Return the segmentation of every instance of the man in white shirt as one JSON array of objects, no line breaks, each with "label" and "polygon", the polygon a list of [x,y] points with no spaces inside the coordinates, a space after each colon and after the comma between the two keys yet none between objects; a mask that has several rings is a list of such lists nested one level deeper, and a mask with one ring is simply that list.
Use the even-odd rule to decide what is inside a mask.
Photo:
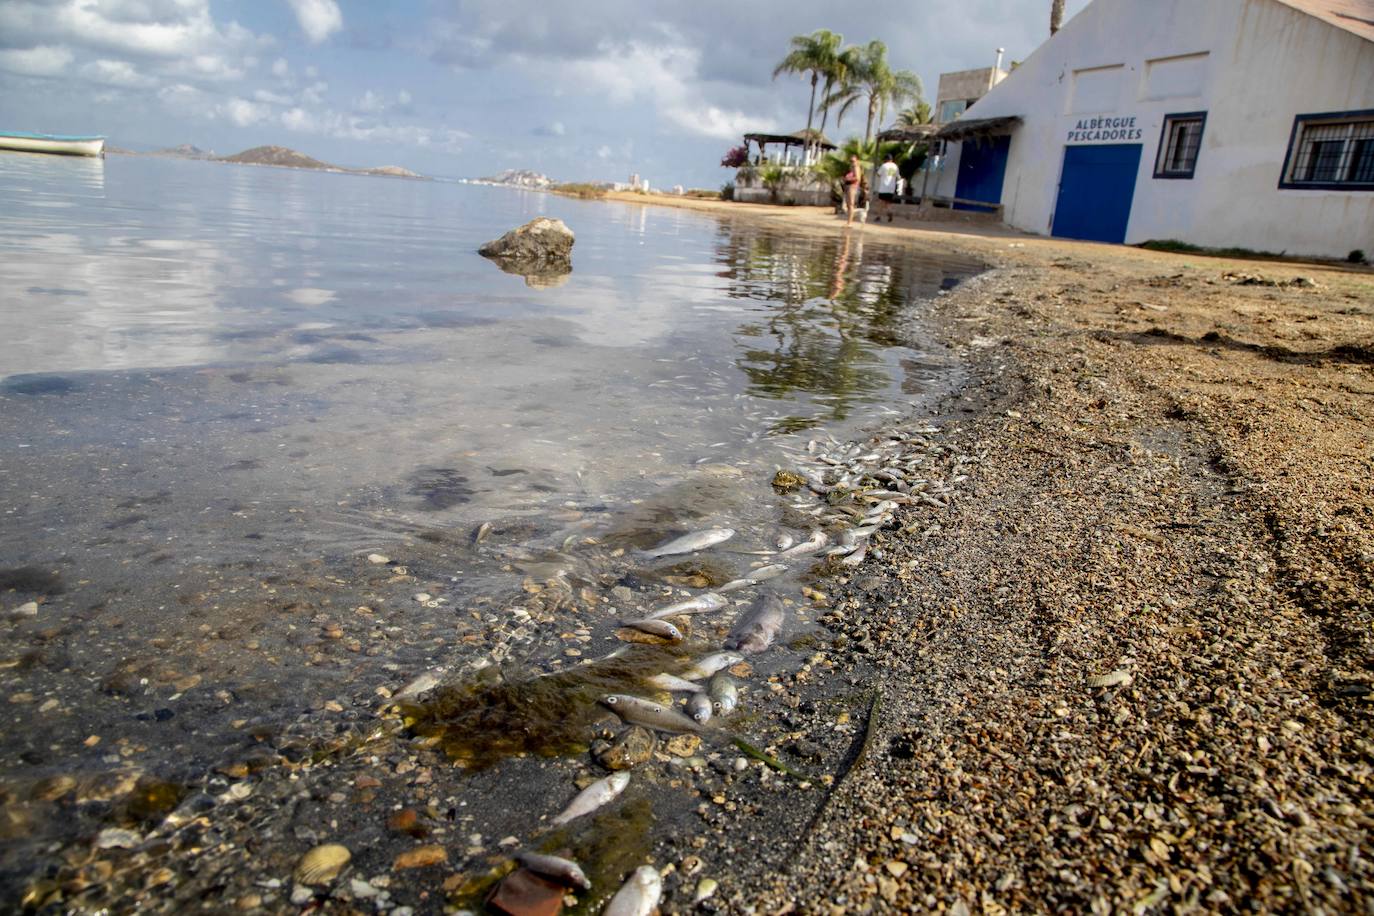
[{"label": "man in white shirt", "polygon": [[886,214],[888,223],[892,223],[892,214],[891,207],[897,196],[897,187],[900,176],[899,170],[892,155],[888,153],[883,164],[877,168],[876,183],[876,192],[881,205],[878,217]]}]

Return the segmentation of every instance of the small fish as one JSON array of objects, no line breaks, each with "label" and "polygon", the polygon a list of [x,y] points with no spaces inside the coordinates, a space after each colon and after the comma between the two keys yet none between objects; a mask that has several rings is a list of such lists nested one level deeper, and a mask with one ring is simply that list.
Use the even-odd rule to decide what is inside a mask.
[{"label": "small fish", "polygon": [[516,861],[531,871],[556,879],[568,885],[587,890],[591,889],[591,883],[577,863],[561,857],[521,850],[515,857]]},{"label": "small fish", "polygon": [[688,715],[699,724],[705,724],[711,717],[713,709],[713,704],[709,695],[703,691],[693,694],[687,701],[686,708]]},{"label": "small fish", "polygon": [[676,642],[681,642],[685,637],[679,628],[666,620],[649,618],[650,619],[629,620],[621,621],[621,625]]},{"label": "small fish", "polygon": [[708,683],[707,692],[714,704],[715,712],[719,715],[727,715],[734,710],[738,702],[738,690],[734,681],[724,671],[719,671],[713,675]]},{"label": "small fish", "polygon": [[594,782],[576,796],[563,812],[551,820],[554,825],[560,825],[596,810],[613,800],[625,789],[631,779],[628,771],[622,771]]},{"label": "small fish", "polygon": [[649,916],[656,908],[662,893],[662,880],[657,870],[649,866],[640,866],[617,892],[602,912],[602,916]]},{"label": "small fish", "polygon": [[842,565],[856,567],[860,565],[865,559],[869,549],[867,543],[862,543],[857,549],[845,556],[839,561]]},{"label": "small fish", "polygon": [[727,651],[710,654],[697,661],[693,666],[682,673],[682,677],[693,680],[708,678],[718,671],[731,666],[743,660],[743,656],[736,652]]},{"label": "small fish", "polygon": [[791,547],[796,542],[791,534],[784,533],[779,535],[775,541],[775,547],[779,550],[785,550]]},{"label": "small fish", "polygon": [[735,530],[727,528],[714,528],[692,533],[673,539],[648,550],[641,551],[641,555],[651,559],[696,552],[716,545],[728,540],[734,536]]},{"label": "small fish", "polygon": [[751,572],[747,577],[751,581],[755,583],[763,582],[776,577],[786,572],[789,567],[784,564],[773,564],[759,568]]},{"label": "small fish", "polygon": [[785,614],[781,600],[772,594],[761,596],[747,615],[740,620],[730,634],[725,643],[726,648],[750,654],[762,652],[770,646],[781,629]]},{"label": "small fish", "polygon": [[828,542],[828,536],[822,531],[817,530],[812,533],[808,540],[792,547],[777,554],[777,559],[789,559],[815,553],[825,546]]},{"label": "small fish", "polygon": [[649,614],[645,619],[652,620],[658,620],[679,615],[711,612],[724,607],[730,602],[717,593],[706,593],[659,609]]},{"label": "small fish", "polygon": [[751,578],[742,578],[732,580],[717,588],[717,593],[728,593],[736,591],[756,585],[756,581]]},{"label": "small fish", "polygon": [[622,694],[609,694],[600,701],[614,712],[627,723],[670,733],[697,733],[701,730],[699,724],[684,714],[651,700]]},{"label": "small fish", "polygon": [[687,692],[694,693],[703,690],[702,686],[692,681],[667,673],[662,673],[646,679],[646,683],[656,688],[670,692]]}]

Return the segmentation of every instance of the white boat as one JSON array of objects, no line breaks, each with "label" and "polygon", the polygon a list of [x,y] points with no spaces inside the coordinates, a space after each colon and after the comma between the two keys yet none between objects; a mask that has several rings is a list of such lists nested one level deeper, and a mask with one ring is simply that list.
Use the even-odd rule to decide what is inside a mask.
[{"label": "white boat", "polygon": [[19,132],[0,132],[0,149],[18,150],[32,152],[88,156],[102,156],[105,138],[97,136],[69,136]]}]

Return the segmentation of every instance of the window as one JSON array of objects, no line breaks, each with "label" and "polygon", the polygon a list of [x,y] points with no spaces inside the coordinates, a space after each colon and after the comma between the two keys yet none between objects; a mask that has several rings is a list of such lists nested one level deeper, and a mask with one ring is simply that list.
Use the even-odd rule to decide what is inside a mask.
[{"label": "window", "polygon": [[1165,116],[1154,174],[1154,178],[1177,179],[1193,179],[1206,118],[1206,112],[1183,113]]},{"label": "window", "polygon": [[941,103],[940,106],[938,119],[940,123],[947,123],[954,120],[962,114],[967,108],[969,103],[964,100],[949,100]]},{"label": "window", "polygon": [[1296,117],[1279,187],[1293,189],[1374,190],[1374,110],[1330,114],[1300,115]]}]

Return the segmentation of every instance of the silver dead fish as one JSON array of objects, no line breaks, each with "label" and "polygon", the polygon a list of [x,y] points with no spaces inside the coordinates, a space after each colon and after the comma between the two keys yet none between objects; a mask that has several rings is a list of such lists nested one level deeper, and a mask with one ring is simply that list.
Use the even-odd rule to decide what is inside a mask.
[{"label": "silver dead fish", "polygon": [[623,719],[626,723],[671,733],[697,733],[701,730],[699,724],[684,714],[651,700],[623,694],[611,694],[602,698],[601,702]]},{"label": "silver dead fish", "polygon": [[568,885],[587,890],[591,888],[591,883],[579,865],[571,860],[556,856],[526,851],[521,851],[515,855],[516,861],[531,871],[556,879]]},{"label": "silver dead fish", "polygon": [[663,607],[651,613],[644,619],[651,620],[659,620],[678,615],[704,613],[714,611],[726,606],[730,602],[715,592],[701,595]]},{"label": "silver dead fish", "polygon": [[686,706],[687,713],[697,724],[705,724],[711,717],[713,709],[713,703],[709,695],[703,691],[692,695],[688,700]]},{"label": "silver dead fish", "polygon": [[781,629],[785,614],[783,603],[774,595],[764,595],[759,598],[749,612],[738,622],[725,642],[726,648],[751,654],[762,652],[770,646]]},{"label": "silver dead fish", "polygon": [[727,528],[713,528],[687,534],[641,552],[647,558],[656,558],[696,552],[716,545],[728,540],[734,536],[735,530]]},{"label": "silver dead fish", "polygon": [[817,552],[828,543],[828,536],[822,531],[817,530],[813,532],[808,540],[782,551],[776,555],[778,559],[788,559],[803,556]]},{"label": "silver dead fish", "polygon": [[743,660],[743,656],[737,652],[725,651],[711,654],[700,659],[691,667],[680,674],[684,678],[694,680],[707,678],[718,671],[729,667]]},{"label": "silver dead fish", "polygon": [[685,692],[694,693],[704,690],[702,686],[692,681],[667,673],[662,673],[646,679],[646,683],[656,688],[670,692]]},{"label": "silver dead fish", "polygon": [[719,715],[727,715],[734,710],[738,702],[738,690],[734,681],[721,670],[712,676],[707,687],[708,694],[713,702],[715,711]]},{"label": "silver dead fish", "polygon": [[560,825],[596,810],[608,803],[620,794],[630,782],[630,772],[622,771],[596,781],[580,792],[564,810],[552,819],[553,824]]},{"label": "silver dead fish", "polygon": [[788,566],[784,564],[772,564],[752,571],[746,578],[755,583],[763,582],[776,577],[787,571]]},{"label": "silver dead fish", "polygon": [[674,625],[666,620],[661,619],[645,618],[647,619],[629,620],[621,621],[621,625],[676,642],[681,642],[684,638],[683,633]]},{"label": "silver dead fish", "polygon": [[649,916],[657,906],[662,893],[662,880],[657,870],[649,866],[640,866],[617,892],[602,912],[602,916]]}]

